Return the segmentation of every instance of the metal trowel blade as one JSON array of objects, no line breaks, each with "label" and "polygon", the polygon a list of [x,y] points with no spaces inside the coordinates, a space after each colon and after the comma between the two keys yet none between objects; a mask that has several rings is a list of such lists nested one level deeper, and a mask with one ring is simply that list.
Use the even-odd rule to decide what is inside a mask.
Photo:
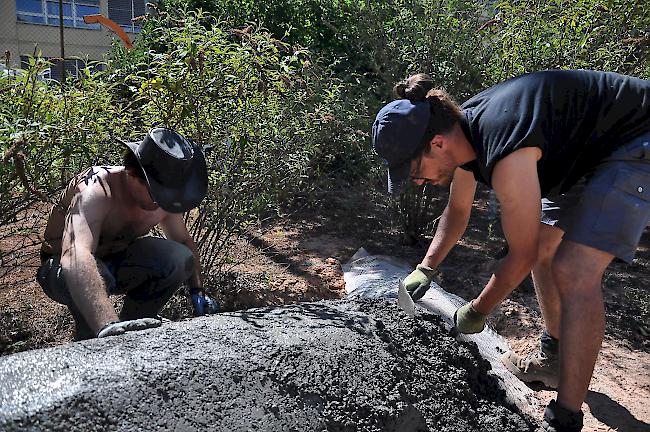
[{"label": "metal trowel blade", "polygon": [[407,291],[401,279],[399,280],[398,301],[398,306],[410,317],[415,317],[415,306],[413,301],[411,297]]}]

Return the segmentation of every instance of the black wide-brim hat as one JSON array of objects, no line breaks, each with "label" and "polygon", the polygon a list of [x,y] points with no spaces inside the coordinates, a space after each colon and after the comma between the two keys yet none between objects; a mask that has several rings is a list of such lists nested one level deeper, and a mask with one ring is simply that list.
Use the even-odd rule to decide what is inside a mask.
[{"label": "black wide-brim hat", "polygon": [[152,198],[163,210],[173,213],[182,213],[198,206],[207,193],[208,180],[206,163],[204,153],[196,144],[192,143],[173,130],[164,128],[153,128],[141,142],[120,142],[133,152],[143,170]]}]

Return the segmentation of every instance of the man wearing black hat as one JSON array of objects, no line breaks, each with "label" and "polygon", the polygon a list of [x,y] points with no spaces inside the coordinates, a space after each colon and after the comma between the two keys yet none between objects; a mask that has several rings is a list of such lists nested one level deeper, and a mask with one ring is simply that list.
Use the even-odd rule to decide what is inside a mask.
[{"label": "man wearing black hat", "polygon": [[[217,312],[218,304],[203,293],[198,249],[185,225],[182,214],[199,205],[207,192],[207,172],[205,159],[201,149],[172,130],[157,128],[150,131],[142,142],[125,143],[124,166],[95,166],[78,175],[72,180],[51,212],[41,250],[41,264],[36,277],[48,296],[57,302],[67,305],[76,323],[76,340],[121,334],[125,332],[159,326],[158,312],[182,283],[188,281],[195,315]],[[125,294],[124,304],[118,318],[108,294]],[[146,235],[157,224],[164,232],[166,239]]]},{"label": "man wearing black hat", "polygon": [[[531,271],[546,328],[542,336],[540,351],[524,358],[511,351],[501,358],[505,365],[523,381],[541,381],[558,388],[557,400],[550,403],[543,416],[546,431],[579,431],[582,427],[582,408],[604,332],[604,309],[601,288],[603,272],[614,257],[631,262],[643,231],[650,220],[650,81],[617,74],[581,70],[536,72],[506,81],[478,94],[459,107],[444,91],[434,89],[430,77],[418,74],[396,85],[396,91],[402,99],[389,103],[378,114],[373,127],[373,142],[377,153],[387,161],[389,175],[389,191],[395,193],[408,178],[418,183],[451,184],[449,200],[425,258],[403,282],[415,300],[421,298],[429,287],[434,271],[467,228],[477,180],[493,189],[500,203],[501,223],[510,250],[479,295],[456,311],[454,321],[459,331],[472,334],[483,330],[487,316]],[[561,205],[552,205],[552,199],[571,189],[579,196]]]}]

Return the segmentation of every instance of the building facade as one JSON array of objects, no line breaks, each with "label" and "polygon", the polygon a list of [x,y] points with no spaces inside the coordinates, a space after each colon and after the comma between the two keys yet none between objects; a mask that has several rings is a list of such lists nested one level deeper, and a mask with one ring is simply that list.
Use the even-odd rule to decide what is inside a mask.
[{"label": "building facade", "polygon": [[[3,65],[6,60],[6,53],[9,52],[9,67],[18,68],[24,65],[28,56],[37,55],[53,60],[53,64],[60,62],[61,54],[59,0],[0,0],[0,53]],[[63,0],[64,47],[67,73],[76,74],[77,67],[86,60],[100,61],[105,59],[110,49],[112,41],[116,36],[109,30],[102,27],[98,24],[86,24],[82,16],[100,14],[113,20],[125,30],[132,40],[139,31],[137,23],[132,20],[145,13],[145,0]],[[52,67],[51,78],[60,79],[60,68]]]}]

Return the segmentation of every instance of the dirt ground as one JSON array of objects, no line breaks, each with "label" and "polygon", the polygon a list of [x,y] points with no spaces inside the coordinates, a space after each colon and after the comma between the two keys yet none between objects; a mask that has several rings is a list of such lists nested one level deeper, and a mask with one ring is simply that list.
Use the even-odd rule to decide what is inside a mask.
[{"label": "dirt ground", "polygon": [[[362,246],[371,253],[396,256],[414,265],[420,261],[428,245],[426,240],[415,246],[403,245],[398,224],[385,197],[370,190],[378,190],[377,185],[351,187],[322,194],[318,203],[309,209],[292,210],[272,223],[258,226],[240,238],[231,253],[237,262],[222,278],[208,281],[209,292],[220,301],[224,310],[239,310],[258,306],[287,304],[343,297],[345,292],[341,266]],[[607,318],[606,335],[585,405],[585,431],[612,431],[627,432],[650,431],[650,278],[650,230],[646,229],[633,264],[614,262],[606,274],[603,285]],[[32,280],[36,262],[33,248],[23,247],[18,255],[33,256],[31,260],[22,259],[16,268],[10,260],[3,264],[4,271],[0,278],[0,355],[65,343],[72,339],[72,322],[65,308],[49,300]],[[440,267],[439,282],[443,288],[467,299],[475,297],[489,277],[506,243],[497,230],[488,230],[487,192],[479,190],[473,214],[466,234]],[[531,280],[527,279],[490,317],[491,324],[518,352],[529,352],[536,348],[543,325]],[[180,292],[163,311],[163,315],[174,320],[189,317],[190,306],[187,300]],[[556,394],[549,389],[534,387],[543,405]],[[0,247],[6,250],[23,240],[16,238],[3,238]],[[32,231],[21,234],[33,237],[38,234]]]}]

